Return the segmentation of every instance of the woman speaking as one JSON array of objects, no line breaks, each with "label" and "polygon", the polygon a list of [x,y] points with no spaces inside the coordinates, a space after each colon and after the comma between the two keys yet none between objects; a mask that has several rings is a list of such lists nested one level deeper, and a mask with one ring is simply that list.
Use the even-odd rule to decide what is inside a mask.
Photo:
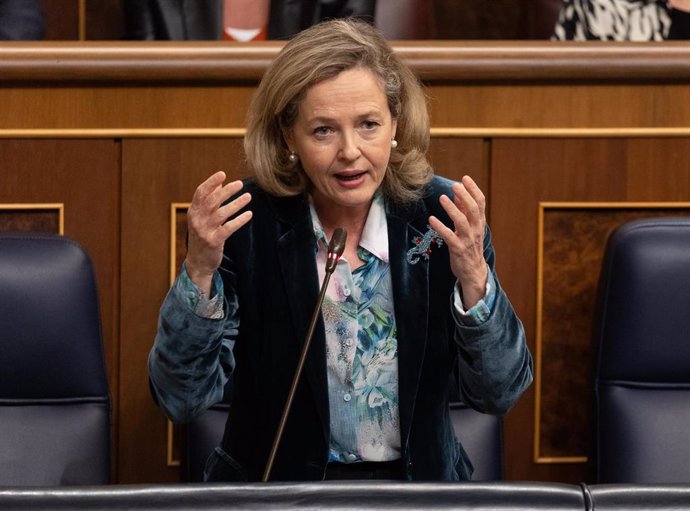
[{"label": "woman speaking", "polygon": [[375,479],[422,480],[470,480],[473,465],[455,436],[449,414],[450,376],[457,366],[460,395],[464,403],[484,413],[504,414],[532,381],[532,360],[526,346],[523,328],[494,273],[494,252],[485,218],[485,197],[470,176],[456,183],[434,175],[425,157],[429,139],[429,121],[423,91],[417,79],[376,29],[361,21],[333,20],[310,27],[288,42],[265,73],[250,106],[244,147],[252,179],[227,183],[224,172],[215,173],[197,188],[188,212],[188,253],[181,273],[162,304],[157,336],[149,358],[150,377],[156,400],[173,421],[185,423],[221,399],[226,382],[233,377],[233,399],[222,442],[207,461],[206,481],[259,481],[267,463],[325,273],[331,237],[339,227],[348,234],[325,294],[321,313],[275,456],[270,480]]}]

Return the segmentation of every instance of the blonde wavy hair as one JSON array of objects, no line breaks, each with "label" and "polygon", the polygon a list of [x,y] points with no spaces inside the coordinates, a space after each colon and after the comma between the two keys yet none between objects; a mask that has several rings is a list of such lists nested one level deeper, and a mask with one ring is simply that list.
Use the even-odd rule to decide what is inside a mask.
[{"label": "blonde wavy hair", "polygon": [[386,96],[392,117],[397,120],[397,148],[393,149],[382,185],[383,194],[390,199],[403,202],[421,197],[423,187],[434,175],[425,157],[429,143],[429,120],[425,96],[421,84],[409,67],[396,55],[381,33],[368,23],[354,19],[337,19],[323,22],[306,29],[286,44],[266,71],[250,103],[244,147],[249,167],[258,185],[267,192],[277,196],[293,196],[309,192],[310,183],[300,164],[288,161],[289,151],[283,133],[290,130],[297,117],[300,102],[310,87],[324,80],[334,77],[343,71],[358,67],[369,70],[379,78]]}]

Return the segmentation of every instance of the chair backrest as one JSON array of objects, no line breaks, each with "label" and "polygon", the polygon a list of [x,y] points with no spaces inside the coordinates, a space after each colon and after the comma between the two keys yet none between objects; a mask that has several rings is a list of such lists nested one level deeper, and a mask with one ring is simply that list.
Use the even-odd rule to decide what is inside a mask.
[{"label": "chair backrest", "polygon": [[[473,480],[484,481],[501,480],[503,475],[502,417],[483,414],[469,408],[461,403],[452,403],[451,408],[451,418],[456,434],[469,456],[474,466]],[[185,469],[187,481],[202,482],[204,467],[207,457],[221,441],[230,404],[224,402],[213,406],[190,423],[187,427],[187,436]]]},{"label": "chair backrest", "polygon": [[103,351],[97,291],[91,261],[83,249],[73,241],[56,235],[32,234],[2,234],[0,238],[0,486],[105,484],[110,480],[110,403]]},{"label": "chair backrest", "polygon": [[451,418],[456,436],[466,451],[474,467],[473,481],[495,481],[503,479],[503,424],[501,416],[490,415],[478,412],[460,403],[452,403],[450,407]]},{"label": "chair backrest", "polygon": [[594,339],[598,347],[598,358],[595,370],[595,392],[596,414],[595,452],[596,480],[601,483],[657,483],[690,482],[690,345],[690,218],[658,218],[631,222],[619,227],[609,238],[601,270],[598,310]]},{"label": "chair backrest", "polygon": [[212,406],[202,414],[189,423],[186,430],[186,451],[184,463],[185,467],[184,471],[186,480],[190,482],[203,482],[203,474],[206,461],[209,456],[216,446],[220,445],[222,438],[226,421],[228,417],[229,404],[221,403]]}]

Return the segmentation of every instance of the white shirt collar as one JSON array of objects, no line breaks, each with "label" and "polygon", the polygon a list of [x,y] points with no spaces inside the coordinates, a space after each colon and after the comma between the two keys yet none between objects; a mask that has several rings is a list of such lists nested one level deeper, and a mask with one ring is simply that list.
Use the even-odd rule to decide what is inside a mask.
[{"label": "white shirt collar", "polygon": [[[383,198],[381,193],[377,191],[371,204],[359,244],[360,247],[366,250],[379,259],[387,263],[389,262],[389,255],[387,223]],[[326,236],[325,232],[316,212],[311,195],[309,201],[309,205],[315,238],[327,248],[329,241]]]}]

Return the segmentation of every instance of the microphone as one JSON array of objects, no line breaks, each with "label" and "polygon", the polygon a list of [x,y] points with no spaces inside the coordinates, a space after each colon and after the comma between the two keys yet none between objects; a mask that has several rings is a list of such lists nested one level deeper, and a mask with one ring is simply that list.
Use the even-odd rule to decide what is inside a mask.
[{"label": "microphone", "polygon": [[332,274],[336,267],[338,261],[342,255],[343,251],[344,251],[347,237],[347,232],[341,228],[337,228],[334,232],[328,247],[328,254],[326,266],[326,274]]},{"label": "microphone", "polygon": [[268,481],[282,436],[286,422],[296,391],[306,359],[313,335],[314,329],[320,313],[329,281],[345,248],[347,236],[347,232],[341,228],[336,228],[329,243],[324,279],[320,291],[319,297],[315,306],[293,379],[269,456],[262,479],[262,483]]}]

